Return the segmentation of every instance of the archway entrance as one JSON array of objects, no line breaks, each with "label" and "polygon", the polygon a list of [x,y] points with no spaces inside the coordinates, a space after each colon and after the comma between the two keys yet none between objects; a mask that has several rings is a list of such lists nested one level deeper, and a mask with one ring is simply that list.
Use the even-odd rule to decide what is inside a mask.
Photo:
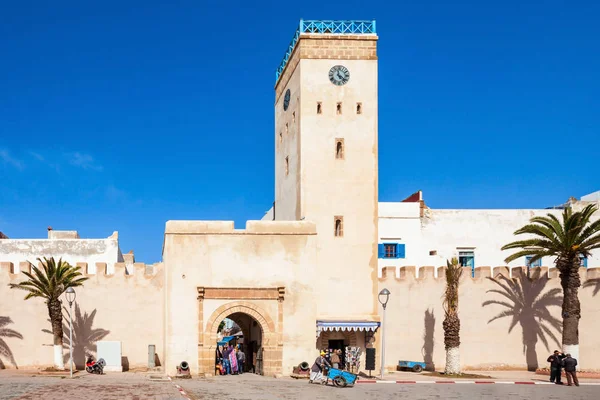
[{"label": "archway entrance", "polygon": [[[264,374],[262,337],[263,333],[262,327],[257,320],[248,314],[241,312],[235,312],[219,323],[223,328],[218,335],[216,358],[215,363],[223,365],[221,361],[224,355],[228,354],[224,351],[229,347],[237,348],[239,352],[243,352],[245,356],[245,362],[237,365],[237,372],[248,373],[248,372],[262,375]],[[229,319],[231,322],[231,329],[229,326]]]},{"label": "archway entrance", "polygon": [[[212,312],[206,323],[199,349],[199,370],[201,374],[211,375],[215,374],[215,368],[217,351],[218,329],[221,322],[227,318],[233,320],[242,330],[243,338],[242,342],[247,361],[246,372],[249,366],[251,371],[270,376],[281,374],[282,362],[282,349],[278,345],[276,324],[267,312],[256,304],[248,301],[234,301],[222,305]],[[200,316],[204,315],[203,310]]]}]

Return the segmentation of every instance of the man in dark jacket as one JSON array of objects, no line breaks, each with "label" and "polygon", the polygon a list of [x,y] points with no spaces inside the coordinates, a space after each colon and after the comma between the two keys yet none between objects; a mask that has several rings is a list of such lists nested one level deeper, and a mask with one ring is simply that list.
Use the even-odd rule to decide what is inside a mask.
[{"label": "man in dark jacket", "polygon": [[575,386],[579,386],[578,377],[577,379],[576,372],[577,360],[571,357],[571,354],[567,354],[565,358],[562,361],[562,365],[564,366],[567,379],[568,383],[568,386],[572,386],[574,381]]},{"label": "man in dark jacket", "polygon": [[310,376],[309,383],[312,383],[318,381],[323,381],[324,378],[323,375],[324,366],[331,367],[330,363],[326,360],[324,351],[322,351],[319,357],[316,358],[315,362],[312,367]]},{"label": "man in dark jacket", "polygon": [[561,353],[556,349],[553,354],[547,359],[547,362],[550,362],[551,375],[550,376],[550,382],[554,382],[557,384],[562,384],[561,379],[561,373],[562,359],[564,358],[564,354]]}]

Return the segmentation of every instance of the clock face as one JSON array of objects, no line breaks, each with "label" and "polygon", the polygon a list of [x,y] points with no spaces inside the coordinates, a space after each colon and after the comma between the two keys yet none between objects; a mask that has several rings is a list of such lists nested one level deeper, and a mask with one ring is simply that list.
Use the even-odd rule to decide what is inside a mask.
[{"label": "clock face", "polygon": [[344,66],[340,65],[336,65],[330,69],[329,74],[329,79],[334,85],[341,86],[345,84],[349,81],[350,75],[349,70]]},{"label": "clock face", "polygon": [[286,93],[285,93],[283,105],[284,111],[287,111],[288,107],[289,107],[290,99],[291,96],[290,89],[287,89]]}]

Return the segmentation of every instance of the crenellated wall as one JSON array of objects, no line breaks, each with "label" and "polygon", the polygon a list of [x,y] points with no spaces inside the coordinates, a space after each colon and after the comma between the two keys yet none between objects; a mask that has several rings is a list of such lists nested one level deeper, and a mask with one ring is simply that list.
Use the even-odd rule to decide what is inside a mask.
[{"label": "crenellated wall", "polygon": [[[471,277],[470,268],[465,268],[459,288],[459,314],[461,322],[461,362],[463,369],[477,370],[496,369],[522,369],[547,366],[546,359],[553,350],[561,348],[561,313],[562,291],[556,269],[531,268],[529,279],[525,268],[494,267],[493,272],[496,283],[492,279],[492,267],[476,267],[475,278]],[[389,267],[379,271],[379,289],[387,288],[391,292],[386,314],[386,368],[394,370],[399,360],[423,361],[434,364],[437,369],[443,369],[445,362],[445,353],[443,327],[444,312],[442,304],[445,285],[444,267],[438,267],[435,278],[435,267],[420,267],[418,276],[415,267]],[[582,286],[579,291],[582,313],[579,330],[580,338],[580,365],[583,370],[600,370],[600,268],[580,268]],[[509,315],[492,320],[506,311]]]},{"label": "crenellated wall", "polygon": [[[97,239],[80,238],[77,231],[68,231],[48,230],[48,239],[0,239],[0,261],[13,263],[15,271],[19,272],[19,267],[22,263],[35,262],[37,258],[53,257],[57,260],[62,259],[74,265],[78,262],[86,262],[91,272],[95,272],[95,264],[105,262],[110,274],[114,272],[115,263],[127,261],[126,256],[132,258],[134,254],[122,255],[119,247],[118,232],[114,232],[110,237]],[[100,273],[105,273],[104,269]]]},{"label": "crenellated wall", "polygon": [[[132,263],[131,267],[127,267],[125,262],[114,263],[114,273],[106,273],[112,269],[106,263],[98,262],[93,264],[82,262],[76,264],[88,278],[83,287],[76,288],[76,299],[73,310],[74,361],[79,366],[83,365],[85,354],[90,351],[95,352],[95,343],[99,340],[121,341],[124,365],[131,368],[147,366],[148,356],[148,345],[154,344],[160,361],[164,361],[163,338],[164,302],[163,288],[164,282],[164,271],[162,263],[149,265],[142,263]],[[23,271],[31,271],[31,263],[23,261],[16,265],[12,262],[0,262],[0,318],[7,317],[12,321],[3,327],[14,331],[23,337],[2,337],[19,368],[51,366],[53,360],[51,327],[46,306],[43,300],[38,298],[24,300],[26,292],[9,288],[9,283],[17,283],[26,279]],[[65,310],[65,355],[68,356],[69,321]],[[15,368],[10,358],[0,355],[0,367]],[[63,298],[63,306],[68,307],[67,301]]]}]

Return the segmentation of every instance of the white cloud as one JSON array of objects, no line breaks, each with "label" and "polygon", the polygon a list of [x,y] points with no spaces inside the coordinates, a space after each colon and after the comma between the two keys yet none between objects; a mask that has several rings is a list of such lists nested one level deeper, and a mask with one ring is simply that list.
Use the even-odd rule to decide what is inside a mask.
[{"label": "white cloud", "polygon": [[2,160],[4,164],[12,166],[22,171],[24,167],[24,163],[20,160],[13,157],[12,157],[7,149],[1,149],[0,147],[0,160]]},{"label": "white cloud", "polygon": [[84,169],[88,169],[97,171],[101,171],[103,168],[101,165],[97,164],[92,156],[88,154],[78,152],[74,152],[67,155],[69,159],[70,164]]},{"label": "white cloud", "polygon": [[38,153],[33,151],[29,151],[28,153],[39,161],[43,162],[45,159],[42,155]]}]

